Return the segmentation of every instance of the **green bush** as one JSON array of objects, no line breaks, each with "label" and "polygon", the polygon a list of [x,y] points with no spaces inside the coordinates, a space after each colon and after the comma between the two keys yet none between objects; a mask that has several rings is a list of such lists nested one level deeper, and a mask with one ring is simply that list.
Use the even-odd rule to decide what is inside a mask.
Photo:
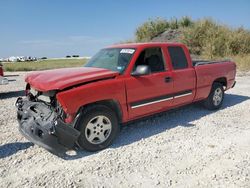
[{"label": "green bush", "polygon": [[182,42],[186,44],[189,48],[191,52],[196,55],[201,55],[208,58],[221,57],[243,54],[250,54],[250,32],[242,28],[234,30],[224,25],[219,24],[210,19],[204,19],[195,22],[192,26],[188,27],[183,30],[183,36]]},{"label": "green bush", "polygon": [[178,25],[181,27],[183,27],[183,28],[192,26],[194,23],[190,17],[185,16],[183,17],[178,21]]},{"label": "green bush", "polygon": [[173,18],[169,21],[165,19],[159,18],[154,19],[150,19],[138,27],[136,30],[135,37],[136,35],[136,42],[144,42],[152,40],[152,39],[165,31],[169,29],[177,29],[183,27],[188,27],[192,25],[193,23],[193,21],[188,17],[182,17],[180,20]]},{"label": "green bush", "polygon": [[158,18],[154,20],[148,20],[148,21],[144,23],[136,29],[136,41],[138,42],[142,42],[149,41],[154,37],[155,37],[163,32],[168,28],[169,28],[169,24],[166,20],[159,18]]},{"label": "green bush", "polygon": [[236,30],[231,32],[229,38],[228,46],[230,51],[229,54],[237,55],[240,54],[249,54],[250,52],[250,31],[245,30],[242,28],[240,28]]},{"label": "green bush", "polygon": [[207,18],[196,21],[194,21],[188,17],[183,17],[179,19],[173,18],[169,20],[160,18],[152,19],[147,21],[137,28],[135,35],[137,42],[142,42],[151,41],[155,37],[167,30],[179,30],[182,34],[180,40],[177,40],[184,43],[188,46],[191,53],[195,55],[199,55],[208,58],[231,56],[233,55],[248,54],[250,53],[250,31],[243,28],[236,29],[232,29],[224,25],[218,23],[211,19],[207,19]]},{"label": "green bush", "polygon": [[182,34],[175,40],[182,42],[187,45],[191,53],[196,56],[200,56],[207,59],[223,58],[227,58],[236,59],[237,66],[241,69],[250,70],[250,31],[243,28],[233,29],[225,25],[218,23],[211,19],[207,18],[195,21],[194,21],[188,17],[183,17],[179,19],[173,18],[169,20],[159,18],[147,21],[137,28],[135,35],[136,41],[139,42],[151,41],[155,37],[164,32],[168,30],[178,31]]}]

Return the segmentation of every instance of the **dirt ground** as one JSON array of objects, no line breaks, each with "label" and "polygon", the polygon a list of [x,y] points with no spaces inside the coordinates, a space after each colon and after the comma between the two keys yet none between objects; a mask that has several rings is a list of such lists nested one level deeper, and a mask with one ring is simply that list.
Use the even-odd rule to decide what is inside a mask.
[{"label": "dirt ground", "polygon": [[24,72],[10,73],[6,72],[7,77],[10,81],[8,85],[0,85],[0,187],[100,187],[218,187],[250,187],[250,76],[238,76],[236,87],[226,92],[224,103],[221,110],[215,111],[208,111],[198,104],[190,105],[124,126],[119,136],[109,148],[99,152],[71,151],[60,157],[52,154],[42,148],[32,144],[19,133],[14,103],[17,97],[24,94]]}]

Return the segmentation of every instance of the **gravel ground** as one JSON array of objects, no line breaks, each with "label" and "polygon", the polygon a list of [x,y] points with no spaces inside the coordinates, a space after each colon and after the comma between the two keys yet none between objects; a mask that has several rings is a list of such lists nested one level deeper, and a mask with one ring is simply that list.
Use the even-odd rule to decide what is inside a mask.
[{"label": "gravel ground", "polygon": [[92,153],[84,151],[69,151],[67,155],[59,157],[50,153],[42,148],[32,144],[19,134],[14,104],[17,97],[23,94],[24,82],[24,73],[6,73],[10,81],[9,85],[0,86],[0,187],[116,187],[202,187],[250,187],[250,76],[243,76],[237,77],[237,86],[226,93],[224,104],[221,110],[214,112],[209,111],[197,104],[191,105],[130,124],[124,127],[113,145],[107,149],[99,152]]}]

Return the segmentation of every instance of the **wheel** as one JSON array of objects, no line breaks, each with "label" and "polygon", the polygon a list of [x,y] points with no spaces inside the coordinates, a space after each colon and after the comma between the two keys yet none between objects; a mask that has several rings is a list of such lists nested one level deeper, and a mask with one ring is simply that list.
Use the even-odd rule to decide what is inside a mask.
[{"label": "wheel", "polygon": [[224,92],[223,85],[219,83],[217,83],[215,82],[212,87],[211,91],[208,97],[204,102],[204,106],[208,109],[211,110],[215,110],[220,108],[223,102],[224,96]]},{"label": "wheel", "polygon": [[93,106],[88,107],[84,110],[83,110],[82,114],[78,122],[77,127],[78,129],[81,133],[77,142],[79,146],[83,149],[90,151],[96,151],[101,150],[109,146],[118,134],[120,129],[118,122],[118,120],[115,112],[106,106],[102,105],[95,105]]}]

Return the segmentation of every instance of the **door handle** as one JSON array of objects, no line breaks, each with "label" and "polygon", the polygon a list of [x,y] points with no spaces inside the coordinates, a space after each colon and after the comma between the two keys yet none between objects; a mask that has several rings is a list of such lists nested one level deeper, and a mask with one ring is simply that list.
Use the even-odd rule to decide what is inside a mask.
[{"label": "door handle", "polygon": [[173,80],[172,77],[166,77],[165,80],[166,83],[171,82]]}]

